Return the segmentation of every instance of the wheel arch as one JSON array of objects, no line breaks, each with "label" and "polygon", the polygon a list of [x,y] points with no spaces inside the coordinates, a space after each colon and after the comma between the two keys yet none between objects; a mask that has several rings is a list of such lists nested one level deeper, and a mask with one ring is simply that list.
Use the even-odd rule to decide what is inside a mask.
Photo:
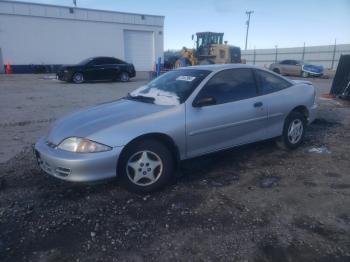
[{"label": "wheel arch", "polygon": [[[133,139],[125,145],[120,155],[121,156],[126,152],[127,148],[134,144],[146,139],[159,141],[167,147],[171,153],[173,157],[175,165],[175,168],[177,168],[180,161],[180,152],[177,146],[174,141],[169,135],[163,133],[159,133],[153,132],[155,133],[149,133],[141,135]],[[122,157],[119,157],[117,166],[119,166],[119,162],[121,158]]]},{"label": "wheel arch", "polygon": [[277,67],[273,67],[272,70],[274,72],[278,74],[281,74],[281,70]]},{"label": "wheel arch", "polygon": [[120,69],[119,75],[122,75],[120,74],[125,73],[129,75],[129,77],[131,73],[127,70],[126,69],[122,69],[121,71]]},{"label": "wheel arch", "polygon": [[302,105],[300,105],[296,107],[291,110],[291,112],[298,112],[304,115],[305,119],[308,120],[309,116],[309,112],[306,106]]}]

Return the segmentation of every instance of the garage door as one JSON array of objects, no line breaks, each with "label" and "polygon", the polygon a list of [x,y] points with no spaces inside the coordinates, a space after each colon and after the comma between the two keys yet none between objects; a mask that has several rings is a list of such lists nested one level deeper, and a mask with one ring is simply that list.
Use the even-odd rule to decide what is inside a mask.
[{"label": "garage door", "polygon": [[148,71],[152,70],[154,61],[154,49],[153,32],[137,31],[125,30],[124,33],[125,60],[128,62],[133,63],[137,71]]}]

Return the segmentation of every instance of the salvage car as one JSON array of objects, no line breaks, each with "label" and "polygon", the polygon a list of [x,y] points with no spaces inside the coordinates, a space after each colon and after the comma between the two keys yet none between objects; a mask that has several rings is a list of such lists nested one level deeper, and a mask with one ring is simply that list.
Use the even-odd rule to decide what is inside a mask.
[{"label": "salvage car", "polygon": [[277,63],[275,63],[271,64],[269,68],[276,73],[284,75],[295,76],[309,77],[310,76],[322,76],[324,71],[324,70],[323,66],[306,63],[302,61],[294,60],[284,60]]},{"label": "salvage car", "polygon": [[302,143],[307,125],[315,119],[317,107],[315,100],[315,89],[309,81],[292,81],[262,68],[240,64],[216,65],[196,66],[170,71],[116,101],[95,106],[73,113],[58,120],[53,124],[49,132],[36,143],[35,152],[39,165],[46,173],[63,180],[78,182],[89,182],[118,177],[123,185],[130,190],[138,192],[148,192],[159,189],[171,181],[179,161],[226,149],[279,136],[279,143],[286,148],[295,149]]},{"label": "salvage car", "polygon": [[57,79],[64,81],[71,82],[78,84],[87,81],[114,81],[119,80],[123,82],[127,82],[131,78],[136,76],[136,72],[134,66],[119,59],[111,57],[92,57],[82,61],[76,65],[65,66],[60,69],[57,74]]}]

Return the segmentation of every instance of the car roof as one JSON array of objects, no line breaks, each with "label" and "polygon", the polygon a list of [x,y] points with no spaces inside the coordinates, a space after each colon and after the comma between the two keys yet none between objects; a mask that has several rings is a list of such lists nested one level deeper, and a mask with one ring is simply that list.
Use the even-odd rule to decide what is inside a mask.
[{"label": "car roof", "polygon": [[91,57],[91,59],[95,59],[106,58],[110,58],[117,59],[115,57],[101,56],[97,56],[95,57]]},{"label": "car roof", "polygon": [[216,72],[227,69],[238,69],[242,68],[257,69],[265,71],[276,76],[285,80],[294,85],[296,83],[291,80],[273,72],[263,67],[254,65],[240,64],[214,64],[210,65],[199,65],[186,67],[182,67],[175,70],[186,69],[191,69],[204,70],[208,70],[214,72]]},{"label": "car roof", "polygon": [[228,69],[245,68],[260,69],[264,69],[264,68],[257,66],[253,65],[241,64],[213,64],[211,65],[199,65],[186,67],[178,68],[181,69],[199,69],[213,71],[220,71],[224,69]]}]

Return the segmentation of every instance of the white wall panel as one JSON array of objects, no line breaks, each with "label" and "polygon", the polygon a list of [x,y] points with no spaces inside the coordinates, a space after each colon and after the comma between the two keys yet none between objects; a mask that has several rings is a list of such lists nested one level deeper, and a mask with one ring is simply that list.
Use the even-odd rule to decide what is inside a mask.
[{"label": "white wall panel", "polygon": [[[163,17],[151,16],[146,15],[143,21],[140,15],[82,9],[76,9],[72,15],[69,11],[69,8],[64,7],[18,3],[15,2],[11,3],[5,1],[0,3],[0,47],[2,51],[3,61],[16,65],[43,64],[73,64],[88,57],[97,56],[113,56],[121,59],[125,59],[124,37],[124,30],[145,31],[152,33],[152,48],[148,54],[152,54],[152,63],[159,57],[163,57],[163,34],[158,34],[163,31]],[[144,64],[138,67],[149,71],[152,67],[146,68]],[[135,48],[135,50],[145,48],[142,42],[139,42],[140,48]],[[136,16],[138,19],[134,25]]]},{"label": "white wall panel", "polygon": [[155,60],[154,51],[154,32],[142,31],[124,30],[124,35],[125,60],[130,63],[133,63],[137,71],[148,71],[152,69]]}]

